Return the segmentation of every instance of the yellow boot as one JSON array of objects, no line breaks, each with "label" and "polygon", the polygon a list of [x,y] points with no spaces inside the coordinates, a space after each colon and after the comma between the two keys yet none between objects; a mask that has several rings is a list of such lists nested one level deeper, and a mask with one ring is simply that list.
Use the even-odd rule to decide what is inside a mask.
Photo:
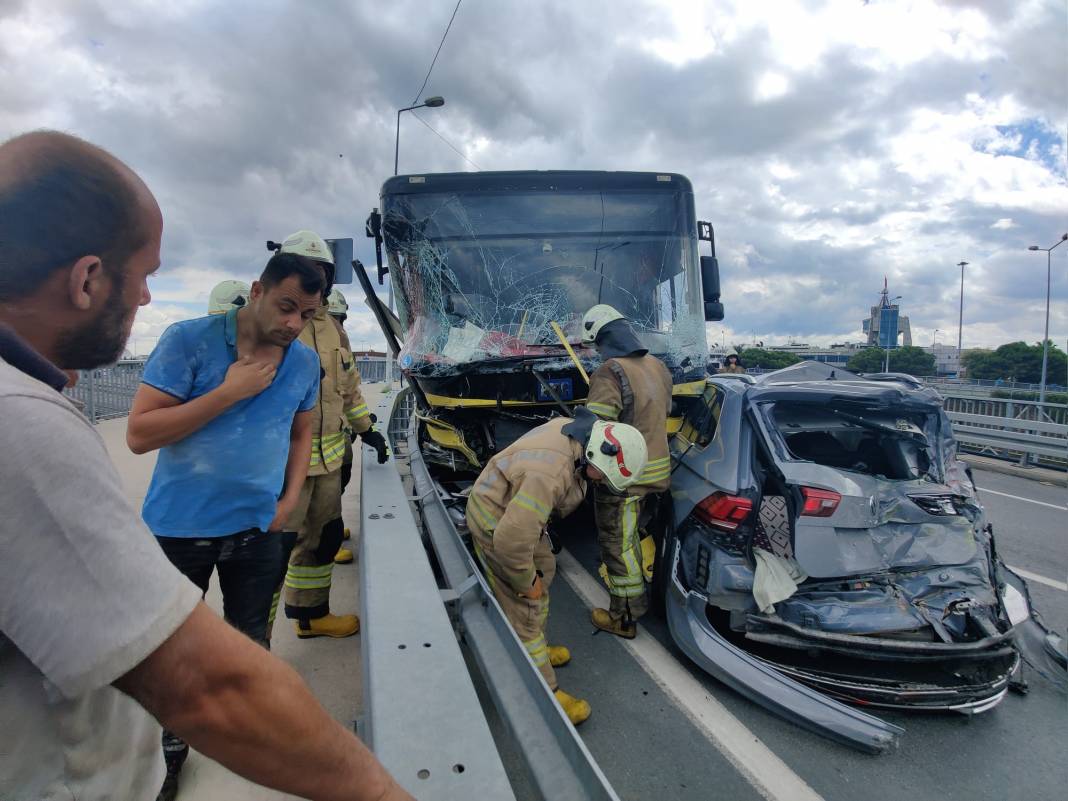
[{"label": "yellow boot", "polygon": [[338,615],[328,614],[322,617],[304,622],[299,620],[295,622],[297,637],[302,638],[311,638],[323,636],[338,638],[343,638],[356,634],[360,628],[360,621],[357,615]]},{"label": "yellow boot", "polygon": [[349,540],[351,537],[351,532],[350,528],[346,527],[343,532],[343,540]]},{"label": "yellow boot", "polygon": [[570,660],[571,656],[568,648],[564,646],[556,646],[550,645],[548,648],[550,664],[554,667],[560,667],[566,665]]},{"label": "yellow boot", "polygon": [[554,691],[554,695],[558,703],[564,710],[572,724],[577,726],[589,718],[591,712],[591,708],[588,702],[584,700],[576,698],[561,690],[558,689]]},{"label": "yellow boot", "polygon": [[634,639],[636,635],[636,624],[632,621],[628,624],[621,619],[617,619],[606,610],[599,608],[594,608],[591,614],[591,621],[597,628],[627,639]]},{"label": "yellow boot", "polygon": [[354,562],[354,556],[352,551],[347,548],[339,548],[339,549],[334,558],[334,564],[348,564]]}]

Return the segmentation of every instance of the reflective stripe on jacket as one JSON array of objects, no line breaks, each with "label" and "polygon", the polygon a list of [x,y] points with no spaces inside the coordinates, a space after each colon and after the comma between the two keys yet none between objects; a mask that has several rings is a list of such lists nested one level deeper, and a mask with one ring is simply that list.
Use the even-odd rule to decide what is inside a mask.
[{"label": "reflective stripe on jacket", "polygon": [[350,428],[356,433],[366,431],[371,425],[369,412],[359,390],[360,377],[344,331],[339,322],[329,315],[325,305],[320,307],[302,331],[299,340],[316,351],[320,359],[321,373],[319,400],[314,411],[312,449],[308,476],[321,475],[340,469],[344,458],[346,430]]},{"label": "reflective stripe on jacket", "polygon": [[508,582],[517,593],[530,589],[535,577],[534,551],[551,516],[566,517],[581,504],[585,495],[586,483],[579,473],[578,466],[582,458],[582,446],[560,431],[571,420],[561,417],[552,420],[532,430],[490,460],[472,487],[467,506],[467,520],[479,546],[492,553],[494,562],[505,572],[497,577]]},{"label": "reflective stripe on jacket", "polygon": [[651,355],[609,358],[592,374],[586,407],[599,417],[633,425],[642,433],[646,441],[649,459],[638,483],[628,493],[640,495],[667,490],[670,484],[670,459],[666,429],[666,423],[672,404],[672,376],[660,359]]}]

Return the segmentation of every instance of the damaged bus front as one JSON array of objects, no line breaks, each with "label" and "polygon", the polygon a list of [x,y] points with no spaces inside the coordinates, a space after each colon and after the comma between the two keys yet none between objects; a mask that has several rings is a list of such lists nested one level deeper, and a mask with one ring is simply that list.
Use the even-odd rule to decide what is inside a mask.
[{"label": "damaged bus front", "polygon": [[[584,312],[597,303],[611,304],[631,320],[644,345],[667,364],[678,386],[703,379],[706,356],[705,319],[722,319],[716,259],[700,256],[692,189],[686,177],[673,174],[585,172],[504,172],[402,176],[389,179],[382,188],[381,207],[368,220],[368,235],[375,237],[379,253],[379,279],[389,273],[397,299],[398,317],[381,308],[377,312],[405,375],[414,385],[421,405],[423,454],[428,461],[459,472],[477,471],[488,458],[537,424],[584,401],[587,387],[579,365],[588,373],[600,362],[594,351],[581,347],[579,325]],[[711,227],[702,223],[702,238],[711,242]]]}]

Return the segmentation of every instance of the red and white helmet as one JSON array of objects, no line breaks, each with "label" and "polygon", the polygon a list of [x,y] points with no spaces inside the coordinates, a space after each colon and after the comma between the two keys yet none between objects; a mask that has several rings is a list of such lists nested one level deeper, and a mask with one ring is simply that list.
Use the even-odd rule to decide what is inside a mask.
[{"label": "red and white helmet", "polygon": [[643,436],[635,427],[626,424],[599,420],[594,423],[586,449],[586,461],[604,474],[607,482],[616,492],[622,493],[629,487],[637,483],[647,463],[648,457],[647,445]]}]

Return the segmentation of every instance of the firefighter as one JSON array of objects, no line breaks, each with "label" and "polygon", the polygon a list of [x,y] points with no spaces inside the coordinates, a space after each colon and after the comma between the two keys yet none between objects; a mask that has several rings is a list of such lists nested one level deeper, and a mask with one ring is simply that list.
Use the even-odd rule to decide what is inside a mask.
[{"label": "firefighter", "polygon": [[595,608],[591,614],[592,623],[598,628],[628,639],[636,637],[636,621],[648,610],[643,550],[652,552],[652,539],[643,542],[640,532],[650,510],[648,501],[651,494],[664,492],[670,487],[670,462],[666,426],[672,402],[672,376],[663,363],[642,346],[626,318],[613,307],[600,303],[587,312],[582,321],[582,342],[595,348],[605,361],[591,376],[586,408],[602,419],[630,424],[641,432],[648,449],[648,462],[641,476],[623,495],[604,491],[600,486],[595,491],[595,515],[604,576],[610,595],[609,609]]},{"label": "firefighter", "polygon": [[644,438],[632,426],[602,421],[580,407],[574,419],[559,417],[540,425],[492,458],[473,486],[468,500],[466,518],[476,552],[484,568],[488,582],[499,604],[559,703],[575,726],[590,717],[590,704],[559,689],[554,670],[570,661],[570,651],[564,646],[548,646],[545,635],[549,606],[548,590],[555,573],[556,564],[546,530],[550,516],[565,517],[583,503],[587,479],[621,493],[642,473],[647,457]]},{"label": "firefighter", "polygon": [[[360,630],[357,615],[332,615],[329,600],[333,563],[342,543],[343,527],[341,515],[341,471],[347,438],[346,429],[350,429],[377,451],[379,463],[386,462],[388,454],[384,438],[374,430],[370,413],[359,392],[359,379],[343,328],[329,313],[324,291],[324,302],[300,334],[300,340],[319,354],[321,380],[308,474],[297,507],[285,528],[295,540],[285,577],[285,614],[294,620],[298,638],[351,636]],[[300,230],[284,240],[278,252],[302,255],[318,262],[327,274],[327,289],[332,286],[334,275],[333,256],[325,241],[312,231]]]},{"label": "firefighter", "polygon": [[209,296],[208,315],[224,314],[232,308],[239,308],[247,304],[249,300],[250,286],[242,281],[234,280],[225,280],[215,286]]},{"label": "firefighter", "polygon": [[[345,296],[335,287],[329,294],[327,304],[329,314],[340,324],[345,347],[351,352],[351,348],[344,328],[344,324],[347,318],[348,305]],[[355,435],[350,426],[345,442],[345,453],[340,475],[342,496],[351,480],[353,459],[353,451],[351,437]],[[352,562],[354,558],[351,548],[341,547],[335,556],[334,560],[336,564],[347,564]],[[351,539],[351,529],[343,526],[343,541]],[[375,422],[375,417],[372,413],[371,418]]]}]

